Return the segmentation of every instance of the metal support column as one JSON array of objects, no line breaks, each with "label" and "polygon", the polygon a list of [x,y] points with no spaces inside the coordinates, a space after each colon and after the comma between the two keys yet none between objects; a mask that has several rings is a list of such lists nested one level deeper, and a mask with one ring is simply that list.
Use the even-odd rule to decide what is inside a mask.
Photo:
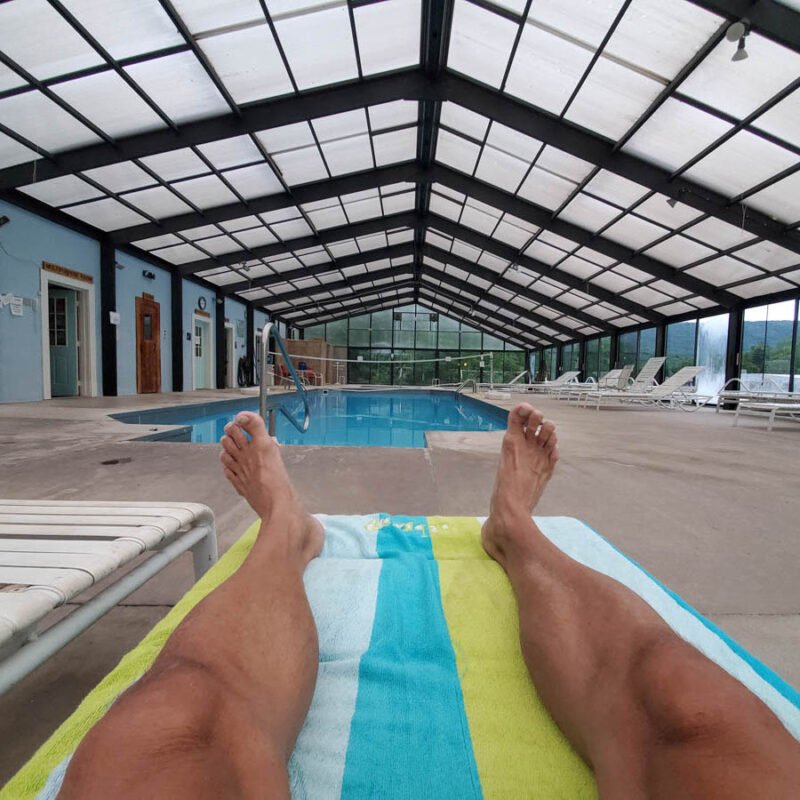
[{"label": "metal support column", "polygon": [[102,382],[102,395],[107,396],[117,396],[118,392],[117,357],[117,326],[111,323],[110,313],[117,311],[116,302],[116,250],[109,237],[105,236],[100,240],[100,278],[101,324]]},{"label": "metal support column", "polygon": [[183,279],[176,268],[171,274],[171,352],[172,374],[172,391],[184,391],[183,365],[184,343],[185,333],[183,327]]},{"label": "metal support column", "polygon": [[609,369],[614,369],[619,368],[618,360],[619,352],[619,335],[615,333],[610,335],[609,362]]},{"label": "metal support column", "polygon": [[245,348],[246,360],[249,366],[247,374],[247,385],[250,386],[254,385],[255,365],[255,349],[254,345],[255,331],[255,320],[254,318],[255,308],[252,302],[248,302],[246,308],[246,339]]},{"label": "metal support column", "polygon": [[729,314],[728,335],[725,365],[725,379],[726,383],[732,379],[739,377],[740,370],[741,348],[743,332],[743,313],[741,309],[732,309]]},{"label": "metal support column", "polygon": [[224,296],[220,290],[217,290],[216,295],[215,321],[216,385],[217,389],[224,389],[226,384],[227,364],[227,353],[225,335],[225,315]]}]

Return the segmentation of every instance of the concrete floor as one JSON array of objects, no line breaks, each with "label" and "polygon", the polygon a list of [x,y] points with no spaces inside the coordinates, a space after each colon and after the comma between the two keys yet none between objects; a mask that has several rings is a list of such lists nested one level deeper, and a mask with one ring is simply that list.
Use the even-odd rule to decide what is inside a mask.
[{"label": "concrete floor", "polygon": [[[800,686],[800,539],[797,535],[799,428],[788,424],[768,433],[761,422],[747,419],[734,429],[731,415],[633,410],[587,410],[536,397],[546,414],[559,425],[562,460],[538,513],[576,516],[586,521],[794,684]],[[157,500],[186,500],[207,503],[216,513],[221,551],[227,548],[255,517],[221,477],[215,445],[127,442],[133,428],[106,418],[106,412],[210,399],[231,399],[231,392],[196,392],[191,394],[64,401],[0,406],[0,496],[11,498]],[[430,449],[395,449],[286,447],[285,456],[290,473],[310,511],[334,513],[486,514],[500,439],[499,433],[430,434]],[[134,646],[192,583],[191,559],[187,554],[134,594],[0,700],[0,785],[8,779],[127,650]]]}]

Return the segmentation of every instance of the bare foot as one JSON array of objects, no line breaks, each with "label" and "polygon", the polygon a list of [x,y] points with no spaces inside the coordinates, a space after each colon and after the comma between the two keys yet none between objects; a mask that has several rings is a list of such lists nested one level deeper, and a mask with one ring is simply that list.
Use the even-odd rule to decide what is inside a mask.
[{"label": "bare foot", "polygon": [[[289,544],[299,551],[305,563],[319,554],[323,543],[324,533],[320,522],[305,512],[287,474],[277,442],[268,434],[263,419],[257,413],[243,412],[225,427],[225,434],[221,440],[222,450],[220,457],[225,476],[240,496],[245,498],[262,521],[262,529],[266,525],[284,530],[289,534]],[[270,536],[274,538],[279,534],[271,531]],[[249,442],[244,432],[250,435]]]},{"label": "bare foot", "polygon": [[550,422],[544,422],[542,413],[526,403],[517,406],[509,413],[507,430],[503,440],[500,460],[490,507],[490,514],[482,529],[482,542],[487,553],[504,567],[509,550],[518,546],[524,549],[534,534],[535,527],[531,520],[531,515],[552,475],[559,456],[555,426]]}]

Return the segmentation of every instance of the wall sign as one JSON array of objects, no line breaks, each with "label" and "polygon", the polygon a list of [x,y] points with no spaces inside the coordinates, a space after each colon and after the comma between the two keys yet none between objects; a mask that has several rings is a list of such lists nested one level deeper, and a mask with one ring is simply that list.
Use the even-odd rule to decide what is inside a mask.
[{"label": "wall sign", "polygon": [[89,275],[67,268],[51,262],[43,261],[42,264],[42,269],[46,271],[91,284],[93,284],[93,277]]}]

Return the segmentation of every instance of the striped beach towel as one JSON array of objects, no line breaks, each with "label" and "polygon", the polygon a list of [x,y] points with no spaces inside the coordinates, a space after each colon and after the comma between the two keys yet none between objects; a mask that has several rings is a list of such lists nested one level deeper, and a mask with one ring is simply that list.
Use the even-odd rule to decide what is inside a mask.
[{"label": "striped beach towel", "polygon": [[[319,675],[311,708],[289,766],[293,798],[399,798],[403,800],[495,798],[595,798],[593,775],[571,748],[536,695],[520,653],[515,601],[504,573],[482,552],[479,517],[405,517],[376,514],[364,516],[320,516],[327,532],[323,555],[309,565],[305,580],[320,639]],[[800,694],[587,526],[571,517],[536,518],[543,532],[568,555],[624,583],[646,600],[675,630],[761,697],[796,737],[800,740]],[[83,702],[0,794],[0,799],[55,798],[70,757],[86,732],[125,688],[148,668],[175,627],[198,601],[235,571],[249,552],[258,529],[254,526]]]}]

